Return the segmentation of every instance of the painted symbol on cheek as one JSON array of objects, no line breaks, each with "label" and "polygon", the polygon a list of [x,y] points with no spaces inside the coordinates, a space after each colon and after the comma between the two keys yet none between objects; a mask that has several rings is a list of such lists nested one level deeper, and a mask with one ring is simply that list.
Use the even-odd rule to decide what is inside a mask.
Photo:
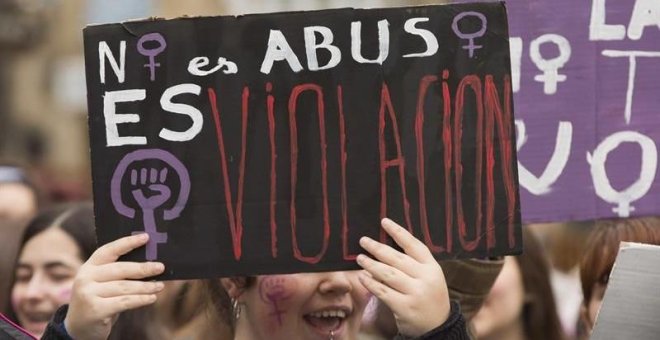
[{"label": "painted symbol on cheek", "polygon": [[191,187],[189,173],[183,164],[173,154],[161,149],[144,149],[134,151],[125,155],[116,168],[111,181],[111,196],[112,202],[117,212],[126,217],[134,219],[136,210],[128,206],[122,201],[122,181],[128,169],[134,162],[159,160],[165,163],[164,167],[160,169],[146,167],[132,170],[130,176],[131,193],[142,212],[144,232],[148,233],[150,237],[146,247],[146,259],[150,261],[157,259],[157,244],[167,243],[167,232],[158,232],[156,224],[156,209],[165,205],[172,196],[172,190],[167,185],[168,169],[172,169],[179,181],[180,185],[178,197],[170,209],[163,209],[163,220],[172,220],[178,217],[187,203]]},{"label": "painted symbol on cheek", "polygon": [[290,280],[288,280],[282,276],[271,276],[263,278],[259,285],[259,292],[261,300],[272,307],[272,311],[269,315],[275,318],[280,326],[282,326],[282,317],[286,312],[286,310],[281,309],[281,304],[291,296],[290,285]]}]

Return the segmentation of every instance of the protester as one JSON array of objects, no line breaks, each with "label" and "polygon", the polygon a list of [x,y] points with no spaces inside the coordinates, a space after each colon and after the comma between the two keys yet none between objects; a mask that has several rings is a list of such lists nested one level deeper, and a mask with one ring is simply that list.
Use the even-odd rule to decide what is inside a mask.
[{"label": "protester", "polygon": [[26,170],[10,162],[0,161],[0,240],[2,240],[2,247],[0,247],[0,313],[7,313],[6,307],[9,300],[9,278],[14,270],[14,265],[17,254],[19,241],[27,222],[36,213],[40,200],[39,191]]},{"label": "protester", "polygon": [[34,336],[41,336],[49,320],[59,306],[68,302],[73,281],[78,269],[95,248],[95,241],[92,212],[89,206],[78,206],[60,207],[44,211],[34,218],[27,226],[20,241],[17,260],[11,286],[11,302],[8,308],[11,317]]},{"label": "protester", "polygon": [[[468,339],[465,324],[457,304],[450,302],[442,270],[425,245],[395,223],[386,219],[382,224],[384,229],[406,253],[404,254],[388,246],[365,237],[359,242],[375,259],[360,254],[357,261],[364,271],[313,273],[215,279],[212,287],[218,288],[221,282],[223,289],[216,289],[211,297],[220,315],[229,316],[235,339],[297,339],[325,337],[329,339],[352,339],[356,337],[365,305],[372,294],[389,306],[395,315],[399,331],[405,336],[426,339]],[[105,339],[110,332],[113,319],[122,311],[152,304],[157,300],[156,293],[164,288],[162,282],[132,281],[158,275],[164,271],[163,263],[150,263],[116,262],[119,256],[148,243],[148,234],[141,234],[122,238],[99,248],[81,268],[76,278],[70,306],[61,308],[49,326],[45,339]]]},{"label": "protester", "polygon": [[[478,311],[489,292],[505,261],[501,258],[483,259],[445,260],[440,262],[448,287],[450,299],[458,302],[463,316],[469,324],[471,320]],[[390,338],[396,335],[398,331],[394,316],[387,306],[372,300],[364,315],[361,330],[361,338],[371,338],[375,339]],[[473,333],[472,329],[468,330]]]},{"label": "protester", "polygon": [[0,313],[7,314],[8,310],[11,283],[9,279],[13,274],[17,255],[18,247],[26,222],[0,219],[0,240],[2,240],[2,245],[0,248]]},{"label": "protester", "polygon": [[23,220],[31,218],[36,212],[38,208],[40,195],[38,191],[30,177],[24,169],[18,166],[7,163],[0,163],[0,219],[19,220]]},{"label": "protester", "polygon": [[641,218],[613,219],[597,221],[594,229],[587,242],[585,252],[580,265],[580,273],[584,298],[581,310],[581,322],[584,329],[583,336],[588,337],[592,330],[605,293],[611,271],[617,256],[621,242],[635,242],[660,245],[660,217],[643,217]]},{"label": "protester", "polygon": [[[69,302],[74,279],[80,267],[96,248],[96,238],[94,232],[92,204],[84,203],[55,207],[41,212],[29,223],[25,230],[19,245],[19,254],[11,280],[10,289],[11,301],[7,307],[8,315],[12,321],[25,328],[28,332],[37,337],[41,336],[46,326],[58,307]],[[151,330],[148,316],[145,311],[135,311],[120,322],[112,336],[118,339],[139,334],[144,339]]]},{"label": "protester", "polygon": [[12,163],[0,162],[0,240],[2,240],[2,247],[0,247],[0,312],[7,313],[6,307],[9,300],[9,278],[14,270],[13,266],[15,262],[20,238],[28,220],[34,215],[38,208],[39,196],[38,191],[24,169]]},{"label": "protester", "polygon": [[472,321],[478,339],[515,340],[558,340],[563,339],[560,322],[556,310],[549,278],[549,265],[541,246],[535,237],[527,228],[523,228],[523,253],[518,256],[509,256],[505,258],[504,266],[493,286],[484,304]]}]

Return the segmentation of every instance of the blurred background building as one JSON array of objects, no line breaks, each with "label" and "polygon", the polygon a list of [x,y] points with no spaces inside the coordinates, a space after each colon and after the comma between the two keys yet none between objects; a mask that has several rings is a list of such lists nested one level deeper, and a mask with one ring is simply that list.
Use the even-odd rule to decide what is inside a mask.
[{"label": "blurred background building", "polygon": [[[0,161],[20,162],[31,168],[51,201],[91,198],[91,174],[89,160],[86,96],[82,34],[82,28],[89,24],[108,23],[153,16],[172,18],[184,15],[193,16],[206,16],[347,7],[382,7],[425,4],[418,0],[367,0],[363,1],[331,0],[111,0],[0,0]],[[432,3],[448,2],[436,0]]]}]

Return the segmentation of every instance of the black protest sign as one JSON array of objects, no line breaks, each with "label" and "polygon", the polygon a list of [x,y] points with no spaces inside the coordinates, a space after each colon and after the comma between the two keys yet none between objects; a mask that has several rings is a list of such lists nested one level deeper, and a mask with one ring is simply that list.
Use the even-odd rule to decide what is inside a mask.
[{"label": "black protest sign", "polygon": [[162,260],[168,269],[162,278],[190,278],[237,275],[357,269],[354,259],[361,250],[357,241],[364,235],[386,240],[378,221],[386,215],[409,229],[430,248],[438,259],[519,253],[521,245],[518,189],[511,95],[509,53],[506,12],[503,3],[492,3],[363,10],[351,9],[241,16],[139,21],[88,27],[84,30],[95,209],[100,244],[137,232],[151,233],[149,245],[125,257],[130,260]]}]

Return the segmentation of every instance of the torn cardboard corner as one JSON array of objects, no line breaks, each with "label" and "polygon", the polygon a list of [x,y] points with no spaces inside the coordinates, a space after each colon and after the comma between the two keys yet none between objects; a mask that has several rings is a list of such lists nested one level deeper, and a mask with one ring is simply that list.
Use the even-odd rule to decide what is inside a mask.
[{"label": "torn cardboard corner", "polygon": [[658,321],[660,314],[660,295],[657,294],[660,282],[660,246],[644,244],[622,242],[609,282],[600,311],[598,315],[592,336],[593,340],[624,339],[657,339],[660,332],[660,325]]}]

